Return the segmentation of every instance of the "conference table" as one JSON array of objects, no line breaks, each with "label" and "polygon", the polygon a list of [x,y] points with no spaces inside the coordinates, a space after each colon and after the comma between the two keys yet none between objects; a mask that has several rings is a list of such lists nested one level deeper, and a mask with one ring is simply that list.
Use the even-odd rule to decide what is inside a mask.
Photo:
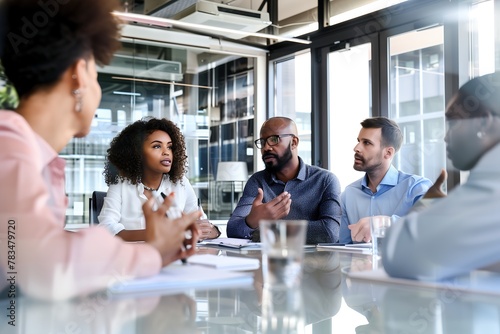
[{"label": "conference table", "polygon": [[[499,296],[442,288],[432,288],[353,279],[348,272],[372,270],[382,265],[368,252],[354,252],[334,250],[306,249],[304,259],[301,286],[295,289],[270,290],[262,286],[262,267],[253,271],[253,283],[238,287],[209,289],[188,289],[180,293],[166,294],[162,293],[114,297],[105,291],[65,301],[49,302],[22,297],[16,300],[17,306],[16,327],[10,326],[5,316],[8,301],[0,301],[2,312],[0,323],[0,333],[154,333],[357,333],[500,333],[500,300]],[[229,250],[211,247],[200,247],[200,252],[228,256],[261,258],[261,250]]]}]

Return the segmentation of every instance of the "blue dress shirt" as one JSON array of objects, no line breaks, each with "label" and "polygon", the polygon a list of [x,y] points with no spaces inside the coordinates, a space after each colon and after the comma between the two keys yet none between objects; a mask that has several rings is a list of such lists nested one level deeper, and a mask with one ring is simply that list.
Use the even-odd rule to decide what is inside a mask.
[{"label": "blue dress shirt", "polygon": [[407,214],[415,202],[417,202],[427,191],[433,185],[432,181],[421,176],[408,174],[397,170],[392,164],[385,176],[377,187],[377,191],[373,193],[367,184],[366,175],[362,178],[350,184],[341,195],[342,215],[340,231],[340,243],[352,243],[351,232],[347,226],[356,223],[362,218],[375,215],[402,216]]},{"label": "blue dress shirt", "polygon": [[247,182],[241,197],[227,224],[227,237],[242,238],[250,238],[253,231],[245,222],[246,216],[250,213],[252,204],[258,193],[258,187],[263,189],[263,202],[267,203],[286,190],[290,193],[292,202],[290,212],[284,219],[303,219],[308,220],[308,226],[306,244],[315,244],[321,242],[338,242],[341,212],[340,205],[340,183],[334,174],[322,168],[305,164],[299,156],[299,172],[296,178],[284,183],[266,170],[254,173]]}]

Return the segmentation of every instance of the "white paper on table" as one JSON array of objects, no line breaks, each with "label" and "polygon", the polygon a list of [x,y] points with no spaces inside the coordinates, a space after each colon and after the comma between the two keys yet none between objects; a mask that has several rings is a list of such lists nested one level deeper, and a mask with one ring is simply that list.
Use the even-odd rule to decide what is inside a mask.
[{"label": "white paper on table", "polygon": [[177,264],[172,264],[163,268],[160,273],[154,276],[114,282],[108,287],[108,291],[113,294],[119,294],[149,292],[155,291],[162,294],[171,293],[183,292],[187,289],[194,288],[204,289],[241,286],[250,285],[253,281],[253,272],[236,272],[220,270],[215,269],[204,266],[188,264],[187,265]]}]

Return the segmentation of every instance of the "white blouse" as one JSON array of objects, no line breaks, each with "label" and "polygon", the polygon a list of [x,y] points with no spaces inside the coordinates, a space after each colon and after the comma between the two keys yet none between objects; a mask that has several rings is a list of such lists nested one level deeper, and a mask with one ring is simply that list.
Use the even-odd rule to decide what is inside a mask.
[{"label": "white blouse", "polygon": [[[115,235],[124,229],[129,230],[139,230],[145,228],[145,221],[142,209],[142,205],[148,200],[144,193],[144,186],[140,183],[134,186],[129,180],[125,180],[113,185],[109,186],[100,215],[98,216],[99,224]],[[168,174],[165,174],[158,190],[152,192],[154,196],[157,200],[154,206],[154,210],[158,207],[158,203],[164,202],[161,196],[162,191],[167,196],[173,191],[175,195],[174,201],[177,207],[184,213],[189,213],[199,209],[198,204],[197,197],[188,179],[184,176],[182,180],[174,184],[170,180]],[[206,217],[204,213],[202,217]]]}]

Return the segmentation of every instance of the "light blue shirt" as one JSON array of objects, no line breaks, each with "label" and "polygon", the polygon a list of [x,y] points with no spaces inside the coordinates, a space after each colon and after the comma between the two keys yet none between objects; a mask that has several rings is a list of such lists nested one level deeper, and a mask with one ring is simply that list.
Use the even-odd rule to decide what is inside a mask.
[{"label": "light blue shirt", "polygon": [[408,174],[397,170],[392,164],[385,176],[377,187],[377,191],[373,193],[367,184],[366,175],[362,178],[348,185],[341,195],[341,202],[342,214],[339,239],[341,243],[352,243],[351,232],[348,227],[348,225],[357,223],[362,218],[375,215],[402,216],[407,214],[415,202],[417,202],[427,191],[433,185],[432,181],[421,176]]}]

